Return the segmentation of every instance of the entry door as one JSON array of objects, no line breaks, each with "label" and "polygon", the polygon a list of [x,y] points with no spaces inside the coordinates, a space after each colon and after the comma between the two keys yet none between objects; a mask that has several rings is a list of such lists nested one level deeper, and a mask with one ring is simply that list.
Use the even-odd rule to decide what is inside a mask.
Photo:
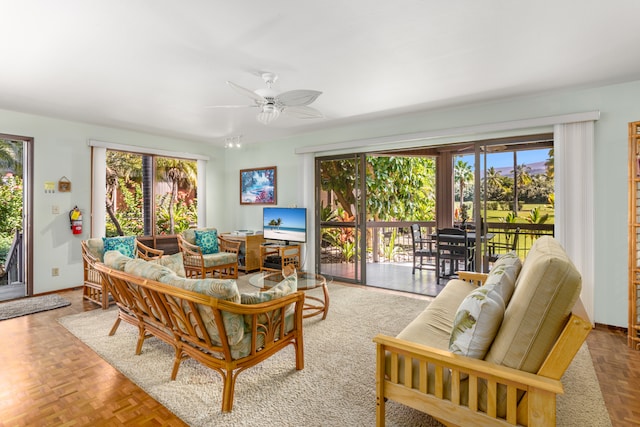
[{"label": "entry door", "polygon": [[0,268],[0,300],[7,300],[32,295],[33,291],[32,274],[32,240],[31,236],[32,224],[31,217],[32,195],[32,178],[33,174],[32,159],[33,142],[31,138],[0,134]]},{"label": "entry door", "polygon": [[316,158],[316,237],[316,266],[320,273],[343,281],[355,283],[366,283],[366,255],[363,250],[366,246],[366,234],[364,218],[365,194],[365,154],[352,154],[351,155]]}]

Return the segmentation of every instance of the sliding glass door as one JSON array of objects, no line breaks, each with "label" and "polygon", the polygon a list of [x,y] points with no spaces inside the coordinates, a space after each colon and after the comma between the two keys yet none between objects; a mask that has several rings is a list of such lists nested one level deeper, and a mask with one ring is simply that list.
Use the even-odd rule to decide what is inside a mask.
[{"label": "sliding glass door", "polygon": [[33,294],[33,244],[32,232],[33,168],[32,164],[33,138],[6,135],[0,135],[0,300],[15,299]]},{"label": "sliding glass door", "polygon": [[343,281],[358,283],[365,283],[366,271],[365,267],[366,257],[363,248],[366,248],[364,216],[365,197],[365,154],[352,154],[344,156],[324,157],[316,159],[316,235],[321,237],[316,240],[316,263],[320,274],[328,275]]},{"label": "sliding glass door", "polygon": [[462,153],[454,157],[455,205],[454,221],[459,224],[469,223],[477,230],[481,228],[483,233],[476,233],[476,247],[475,270],[480,271],[488,271],[488,261],[497,255],[496,248],[500,248],[500,254],[510,248],[516,249],[519,255],[523,257],[535,239],[543,234],[553,234],[554,211],[553,134],[541,134],[497,140],[479,141],[465,148]]}]

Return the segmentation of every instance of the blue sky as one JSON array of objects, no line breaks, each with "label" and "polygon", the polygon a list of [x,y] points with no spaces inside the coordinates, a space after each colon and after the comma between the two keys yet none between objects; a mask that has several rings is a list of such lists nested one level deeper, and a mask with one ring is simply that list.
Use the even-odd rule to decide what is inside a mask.
[{"label": "blue sky", "polygon": [[[518,165],[523,164],[530,164],[538,162],[542,162],[547,161],[549,148],[538,150],[531,150],[519,151],[517,155],[517,161]],[[488,162],[487,167],[507,167],[513,165],[513,152],[507,152],[505,153],[493,153],[487,156]],[[475,155],[468,155],[466,156],[462,156],[459,158],[473,166]]]}]

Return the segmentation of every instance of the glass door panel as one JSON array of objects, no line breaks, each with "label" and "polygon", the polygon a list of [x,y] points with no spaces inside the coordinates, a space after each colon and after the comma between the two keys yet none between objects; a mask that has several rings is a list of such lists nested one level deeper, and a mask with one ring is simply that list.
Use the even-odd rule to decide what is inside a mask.
[{"label": "glass door panel", "polygon": [[353,155],[320,158],[316,159],[316,192],[318,196],[316,206],[316,224],[318,224],[316,247],[316,263],[320,274],[325,274],[344,281],[359,283],[365,283],[363,263],[367,260],[362,253],[364,231],[363,233],[362,208],[364,204],[364,155],[352,154]]}]

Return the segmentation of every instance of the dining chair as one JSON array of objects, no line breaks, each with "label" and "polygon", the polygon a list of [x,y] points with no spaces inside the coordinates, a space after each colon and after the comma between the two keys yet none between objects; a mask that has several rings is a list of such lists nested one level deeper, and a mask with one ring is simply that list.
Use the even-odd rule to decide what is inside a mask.
[{"label": "dining chair", "polygon": [[[468,238],[467,230],[463,230],[456,228],[445,228],[436,230],[436,277],[439,284],[441,278],[450,277],[454,276],[459,269],[468,270],[472,269],[475,243]],[[448,274],[446,270],[447,263],[449,268]]]},{"label": "dining chair", "polygon": [[421,270],[435,267],[436,252],[434,248],[434,241],[430,238],[423,238],[419,224],[411,224],[413,252],[413,265],[412,274],[415,274],[415,270],[417,269]]},{"label": "dining chair", "polygon": [[[518,242],[518,237],[520,232],[520,228],[518,226],[513,233],[505,232],[506,242],[492,242],[489,246],[489,250],[488,261],[492,263],[496,262],[500,255],[509,251],[516,251]],[[511,242],[511,237],[513,239]]]}]

